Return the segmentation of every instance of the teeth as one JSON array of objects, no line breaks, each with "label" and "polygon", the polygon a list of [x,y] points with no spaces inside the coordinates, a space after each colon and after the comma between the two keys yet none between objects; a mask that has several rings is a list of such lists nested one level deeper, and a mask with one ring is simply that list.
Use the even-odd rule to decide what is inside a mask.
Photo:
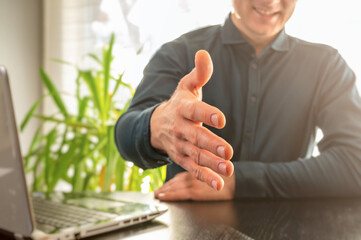
[{"label": "teeth", "polygon": [[262,14],[270,16],[268,15],[271,15],[275,13],[273,12],[264,10],[256,8],[256,10]]}]

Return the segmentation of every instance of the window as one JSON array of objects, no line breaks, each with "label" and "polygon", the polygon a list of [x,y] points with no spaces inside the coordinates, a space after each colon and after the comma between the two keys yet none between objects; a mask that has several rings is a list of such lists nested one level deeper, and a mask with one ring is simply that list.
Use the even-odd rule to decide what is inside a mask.
[{"label": "window", "polygon": [[[71,92],[74,88],[74,73],[67,67],[48,61],[53,58],[57,58],[72,62],[77,62],[80,56],[93,51],[107,42],[111,32],[116,33],[116,41],[114,69],[119,72],[125,71],[124,80],[136,87],[142,76],[142,71],[151,56],[162,43],[172,40],[183,33],[199,27],[223,22],[231,8],[232,0],[80,0],[76,1],[68,0],[61,1],[45,1],[45,52],[44,56],[45,68],[54,77],[55,82],[67,92]],[[361,3],[353,0],[345,0],[341,2],[336,0],[302,0],[297,3],[295,13],[286,27],[286,31],[291,35],[310,41],[328,44],[339,50],[357,76],[361,76],[361,69],[358,58],[361,54],[361,34],[359,27],[361,16],[358,12]],[[45,104],[45,112],[52,108]],[[139,49],[143,49],[140,55],[136,54]],[[84,68],[88,62],[82,62]],[[322,136],[318,133],[318,139]]]}]

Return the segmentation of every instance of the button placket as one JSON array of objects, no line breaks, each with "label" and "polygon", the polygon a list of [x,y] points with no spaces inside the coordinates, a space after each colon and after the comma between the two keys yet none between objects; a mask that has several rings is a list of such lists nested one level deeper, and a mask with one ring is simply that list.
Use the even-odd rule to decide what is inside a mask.
[{"label": "button placket", "polygon": [[250,98],[251,102],[255,103],[257,101],[257,97],[256,94],[252,94]]},{"label": "button placket", "polygon": [[243,137],[241,155],[242,160],[250,160],[251,155],[251,151],[254,139],[254,133],[257,121],[258,107],[257,95],[260,81],[260,67],[257,59],[253,59],[250,63],[249,70],[248,92],[247,103],[247,107],[245,119],[245,123],[243,133]]},{"label": "button placket", "polygon": [[258,66],[257,62],[252,62],[251,64],[251,68],[254,70],[257,70]]}]

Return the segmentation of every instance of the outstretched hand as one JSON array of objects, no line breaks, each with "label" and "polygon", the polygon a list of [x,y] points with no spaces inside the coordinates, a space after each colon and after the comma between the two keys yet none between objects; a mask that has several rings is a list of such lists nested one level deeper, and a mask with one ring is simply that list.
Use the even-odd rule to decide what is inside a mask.
[{"label": "outstretched hand", "polygon": [[150,124],[151,130],[151,143],[154,148],[167,153],[170,158],[176,163],[188,171],[195,178],[206,183],[211,187],[219,191],[223,188],[224,184],[223,178],[219,174],[228,177],[232,175],[234,168],[232,162],[229,161],[233,154],[233,149],[225,140],[219,137],[203,126],[205,124],[220,129],[224,127],[226,122],[224,114],[218,109],[203,102],[202,99],[202,88],[209,80],[213,72],[213,65],[209,53],[203,50],[196,52],[195,61],[195,68],[188,74],[181,79],[177,88],[170,99],[157,107],[152,115]]}]

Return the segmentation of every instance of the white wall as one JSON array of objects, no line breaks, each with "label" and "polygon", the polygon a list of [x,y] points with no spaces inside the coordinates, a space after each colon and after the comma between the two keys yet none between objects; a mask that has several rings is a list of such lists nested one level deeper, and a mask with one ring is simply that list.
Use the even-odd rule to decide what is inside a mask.
[{"label": "white wall", "polygon": [[[42,0],[0,0],[0,64],[5,65],[8,70],[12,92],[16,118],[19,125],[32,105],[40,95],[41,90],[40,83],[39,73],[38,69],[41,64],[42,32]],[[35,129],[38,123],[36,121],[32,121],[25,131],[21,135],[21,139],[22,153],[26,153]]]},{"label": "white wall", "polygon": [[313,42],[317,42],[327,44],[337,49],[346,60],[348,64],[354,71],[358,79],[357,83],[360,90],[361,90],[361,59],[361,16],[360,11],[361,5],[361,1],[355,0],[299,0],[296,7],[295,13],[286,26],[286,31],[291,35]]}]

